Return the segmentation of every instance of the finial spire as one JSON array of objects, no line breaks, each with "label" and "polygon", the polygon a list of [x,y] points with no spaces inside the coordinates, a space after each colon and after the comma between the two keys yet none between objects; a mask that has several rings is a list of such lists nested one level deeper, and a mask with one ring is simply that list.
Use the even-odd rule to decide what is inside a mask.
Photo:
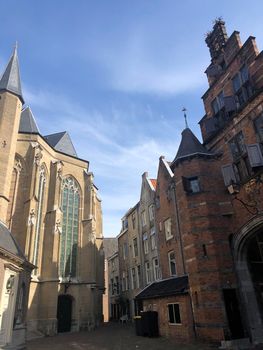
[{"label": "finial spire", "polygon": [[185,123],[185,127],[186,129],[189,128],[188,125],[186,112],[187,110],[184,106],[182,110],[182,111],[184,114]]},{"label": "finial spire", "polygon": [[23,105],[24,102],[22,94],[21,84],[20,77],[19,66],[17,52],[17,42],[16,42],[13,53],[3,74],[1,78],[0,79],[0,91],[3,90],[9,91],[9,92],[13,93],[19,97]]}]

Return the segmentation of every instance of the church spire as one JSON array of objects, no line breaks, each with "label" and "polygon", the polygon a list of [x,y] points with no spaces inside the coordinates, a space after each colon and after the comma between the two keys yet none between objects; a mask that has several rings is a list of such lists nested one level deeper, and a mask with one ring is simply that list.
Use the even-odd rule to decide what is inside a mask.
[{"label": "church spire", "polygon": [[16,95],[20,98],[21,102],[24,103],[24,100],[22,94],[21,83],[20,78],[19,65],[17,51],[17,42],[14,49],[14,51],[4,72],[0,80],[0,91],[3,90],[8,91]]}]

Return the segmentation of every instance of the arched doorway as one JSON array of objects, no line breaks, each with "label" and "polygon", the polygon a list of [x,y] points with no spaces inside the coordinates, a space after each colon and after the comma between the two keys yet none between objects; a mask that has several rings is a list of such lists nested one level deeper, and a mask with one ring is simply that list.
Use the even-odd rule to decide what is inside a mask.
[{"label": "arched doorway", "polygon": [[249,222],[234,236],[233,241],[234,257],[236,270],[238,277],[240,297],[241,297],[242,317],[248,333],[253,343],[263,343],[263,216],[258,216]]},{"label": "arched doorway", "polygon": [[58,323],[57,328],[58,332],[69,332],[71,329],[72,308],[72,297],[69,295],[60,295],[58,296],[57,315],[57,321]]}]

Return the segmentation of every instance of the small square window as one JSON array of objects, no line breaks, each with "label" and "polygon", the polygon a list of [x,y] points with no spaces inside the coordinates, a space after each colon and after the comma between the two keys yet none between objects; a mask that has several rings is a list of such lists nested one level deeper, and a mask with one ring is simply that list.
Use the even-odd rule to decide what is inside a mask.
[{"label": "small square window", "polygon": [[185,177],[182,178],[183,182],[184,190],[188,193],[197,193],[201,192],[200,183],[199,178],[196,176],[194,177],[187,178]]}]

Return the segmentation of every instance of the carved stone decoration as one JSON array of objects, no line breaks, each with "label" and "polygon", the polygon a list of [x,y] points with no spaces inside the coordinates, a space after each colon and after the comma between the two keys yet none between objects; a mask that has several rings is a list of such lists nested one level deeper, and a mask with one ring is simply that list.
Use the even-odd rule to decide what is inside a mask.
[{"label": "carved stone decoration", "polygon": [[41,160],[43,156],[42,151],[43,150],[41,146],[38,142],[31,142],[31,145],[34,150],[35,148],[34,163],[37,165],[39,165]]},{"label": "carved stone decoration", "polygon": [[55,234],[59,234],[59,236],[62,232],[62,228],[60,219],[57,219],[55,225],[55,232],[54,230]]},{"label": "carved stone decoration", "polygon": [[31,209],[29,215],[28,222],[28,226],[32,226],[35,225],[36,218],[35,217],[35,210],[33,209]]},{"label": "carved stone decoration", "polygon": [[62,179],[62,175],[63,165],[64,165],[63,161],[57,160],[52,160],[52,164],[56,165],[56,168],[57,172],[56,177],[60,179],[60,180]]},{"label": "carved stone decoration", "polygon": [[15,158],[17,159],[15,159],[15,163],[14,167],[19,174],[23,168],[21,163],[20,159]]},{"label": "carved stone decoration", "polygon": [[36,150],[36,151],[34,159],[34,163],[37,165],[39,165],[41,160],[43,156],[41,149],[40,149]]}]

